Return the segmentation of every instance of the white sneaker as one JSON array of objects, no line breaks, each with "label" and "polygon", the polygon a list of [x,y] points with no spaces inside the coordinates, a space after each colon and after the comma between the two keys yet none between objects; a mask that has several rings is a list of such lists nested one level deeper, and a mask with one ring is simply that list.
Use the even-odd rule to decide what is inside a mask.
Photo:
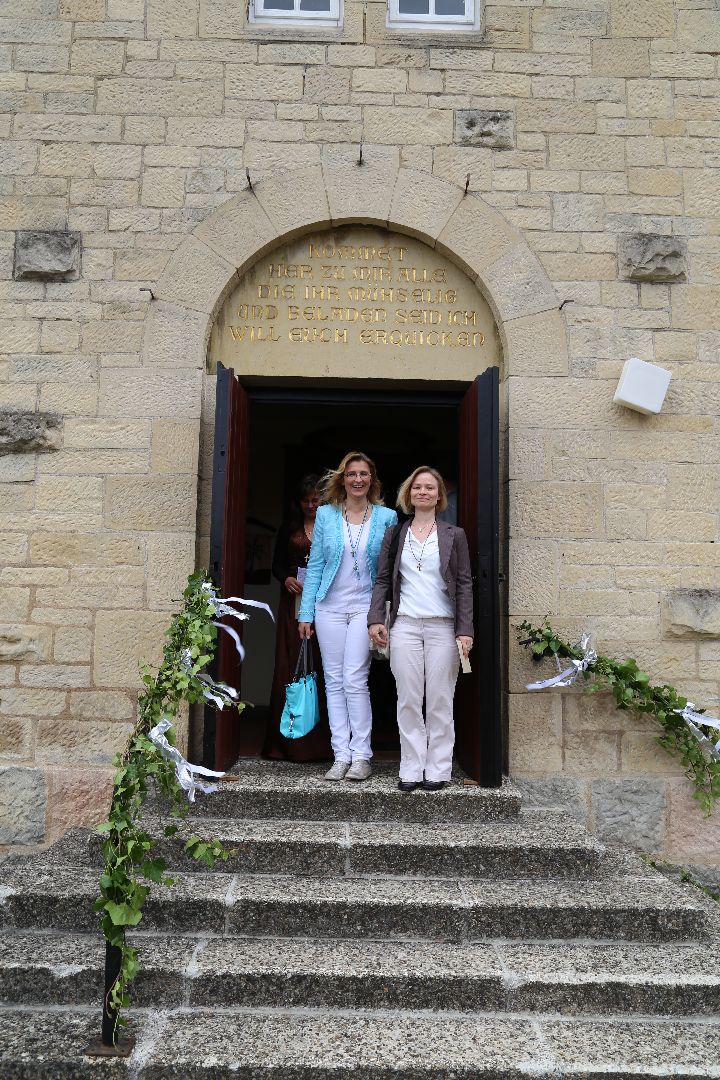
[{"label": "white sneaker", "polygon": [[324,777],[326,780],[335,781],[339,781],[343,779],[351,766],[349,762],[341,761],[336,760],[330,769],[326,773]]},{"label": "white sneaker", "polygon": [[363,781],[368,779],[372,774],[371,766],[369,761],[360,759],[352,763],[345,775],[345,779],[355,781]]}]

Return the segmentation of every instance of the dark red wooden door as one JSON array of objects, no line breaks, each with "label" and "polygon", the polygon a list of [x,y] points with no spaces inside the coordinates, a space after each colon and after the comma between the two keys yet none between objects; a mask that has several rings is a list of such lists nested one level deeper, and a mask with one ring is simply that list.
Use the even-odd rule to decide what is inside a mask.
[{"label": "dark red wooden door", "polygon": [[477,377],[465,395],[460,408],[459,472],[458,485],[458,523],[466,532],[473,569],[475,637],[471,656],[472,674],[459,676],[455,712],[457,760],[468,775],[485,786],[499,786],[502,780],[502,734],[500,700],[500,612],[498,582],[499,560],[499,500],[498,496],[499,440],[499,371],[493,366]]},{"label": "dark red wooden door", "polygon": [[[245,528],[247,497],[249,453],[249,406],[247,394],[232,370],[218,363],[216,397],[215,438],[213,466],[210,552],[210,573],[221,596],[243,596],[245,568]],[[230,768],[243,750],[243,729],[242,718],[235,709],[226,708],[222,710],[206,709],[204,761],[213,760],[213,768],[223,770]],[[220,632],[215,669],[216,677],[239,690],[241,686],[241,666],[235,644],[229,635]]]}]

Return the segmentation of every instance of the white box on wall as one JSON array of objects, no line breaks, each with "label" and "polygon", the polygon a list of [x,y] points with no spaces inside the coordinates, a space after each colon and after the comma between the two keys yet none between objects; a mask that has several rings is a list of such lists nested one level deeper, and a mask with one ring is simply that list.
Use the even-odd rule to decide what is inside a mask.
[{"label": "white box on wall", "polygon": [[625,362],[614,398],[615,402],[645,414],[655,414],[660,412],[671,378],[671,372],[657,365],[635,358],[630,358]]}]

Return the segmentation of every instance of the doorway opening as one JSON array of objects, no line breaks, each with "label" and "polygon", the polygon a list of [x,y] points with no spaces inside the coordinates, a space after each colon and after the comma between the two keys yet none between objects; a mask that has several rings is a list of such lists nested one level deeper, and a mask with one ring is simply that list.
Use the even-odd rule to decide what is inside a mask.
[{"label": "doorway opening", "polygon": [[[491,366],[466,386],[436,384],[420,389],[398,382],[370,389],[356,381],[328,388],[328,381],[297,380],[273,386],[271,380],[243,386],[233,371],[218,363],[213,464],[210,551],[210,572],[222,595],[274,600],[268,571],[274,537],[296,481],[310,470],[322,473],[351,449],[364,451],[376,460],[388,503],[392,504],[397,486],[417,464],[434,465],[457,485],[457,522],[466,532],[473,571],[475,642],[473,672],[461,678],[455,697],[456,758],[469,777],[489,787],[502,783],[503,747],[500,701],[501,694],[499,568],[499,372]],[[235,711],[206,709],[203,736],[205,764],[222,770],[232,766],[238,757],[258,753],[262,744],[264,708],[272,678],[273,635],[268,625],[257,619],[245,625],[246,664],[241,668],[236,651],[224,634],[218,644],[216,674],[258,705],[257,721],[248,723],[249,709],[239,719]],[[386,687],[373,696],[374,748],[381,754],[398,752],[394,691]]]},{"label": "doorway opening", "polygon": [[[263,600],[276,612],[282,586],[271,574],[272,545],[278,529],[286,519],[298,483],[305,474],[323,475],[329,468],[334,468],[349,449],[365,452],[376,462],[386,505],[394,508],[398,486],[419,463],[433,466],[456,486],[458,474],[458,416],[462,392],[401,394],[379,391],[288,390],[247,387],[250,410],[245,555],[245,594],[248,599]],[[245,625],[243,639],[248,656],[242,670],[242,697],[255,706],[243,714],[240,754],[254,756],[261,753],[268,724],[278,724],[280,719],[269,711],[274,666],[276,630],[266,618],[256,615]],[[387,662],[373,661],[369,678],[373,718],[372,751],[377,759],[397,759],[399,752],[394,681]]]}]

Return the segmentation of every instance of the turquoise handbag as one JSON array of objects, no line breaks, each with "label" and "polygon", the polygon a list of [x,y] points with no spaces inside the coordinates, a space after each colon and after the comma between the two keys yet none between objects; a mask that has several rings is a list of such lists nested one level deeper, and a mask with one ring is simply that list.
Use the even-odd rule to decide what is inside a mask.
[{"label": "turquoise handbag", "polygon": [[308,672],[308,655],[309,643],[307,638],[303,638],[292,682],[286,685],[286,699],[280,722],[280,733],[288,739],[298,739],[308,734],[319,723],[320,715],[316,672]]}]

